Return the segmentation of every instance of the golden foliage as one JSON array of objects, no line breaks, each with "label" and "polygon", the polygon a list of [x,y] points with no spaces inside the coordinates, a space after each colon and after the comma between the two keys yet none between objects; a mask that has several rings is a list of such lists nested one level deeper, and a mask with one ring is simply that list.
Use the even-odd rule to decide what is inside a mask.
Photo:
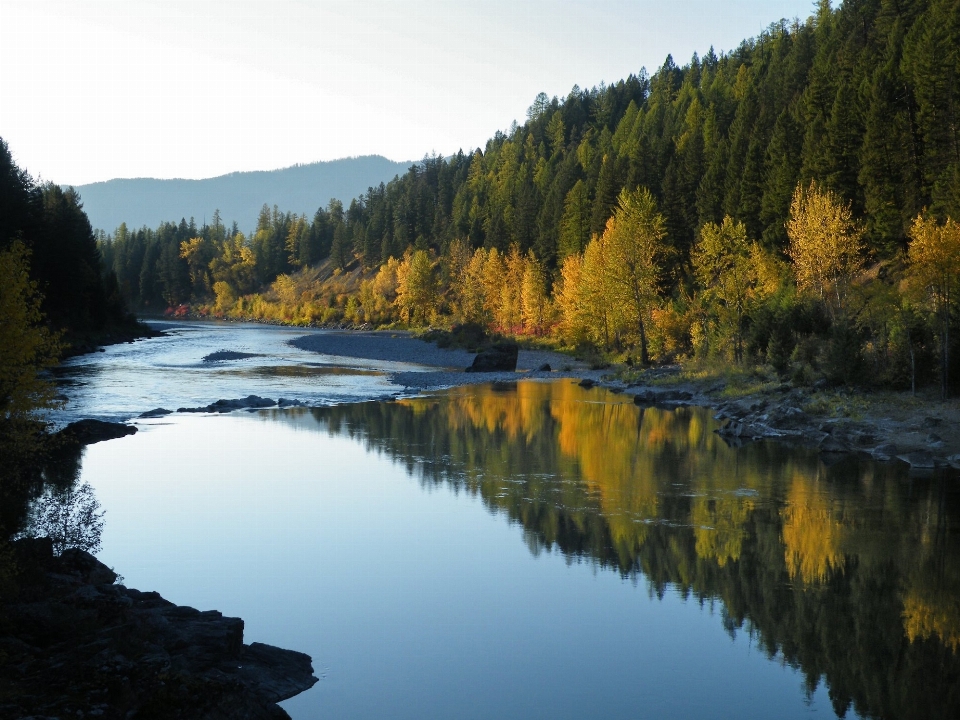
[{"label": "golden foliage", "polygon": [[364,322],[377,323],[385,323],[391,319],[397,295],[398,285],[397,275],[400,263],[397,259],[390,257],[380,268],[374,278],[361,282],[359,297],[359,304],[362,310],[362,318]]},{"label": "golden foliage", "polygon": [[397,290],[396,304],[404,321],[412,324],[430,322],[435,315],[438,296],[438,286],[433,261],[425,250],[415,250],[407,253],[396,268]]},{"label": "golden foliage", "polygon": [[701,353],[708,352],[711,335],[721,348],[728,342],[732,343],[732,358],[739,363],[743,358],[743,338],[745,317],[754,303],[772,295],[780,285],[781,277],[776,260],[756,243],[748,241],[745,225],[726,216],[721,225],[707,223],[701,228],[699,241],[693,250],[691,258],[697,280],[702,288],[699,299],[708,323],[716,326],[716,332],[704,336],[703,341],[696,343]]},{"label": "golden foliage", "polygon": [[788,253],[792,260],[798,287],[801,291],[814,293],[827,302],[833,312],[841,311],[845,306],[847,288],[851,280],[862,269],[863,257],[862,230],[854,223],[849,203],[845,205],[831,190],[822,190],[813,180],[807,189],[798,184],[793,196],[787,228],[789,242]]},{"label": "golden foliage", "polygon": [[606,348],[634,340],[639,343],[642,363],[648,362],[647,327],[651,313],[659,300],[657,284],[661,262],[666,250],[664,217],[657,212],[654,198],[648,190],[640,188],[621,192],[614,215],[608,221],[603,234],[592,238],[581,257],[572,254],[566,258],[561,269],[562,282],[557,299],[563,316],[563,329],[568,338],[575,341],[587,339]]},{"label": "golden foliage", "polygon": [[960,224],[948,218],[943,225],[938,225],[935,220],[921,215],[916,218],[910,228],[910,243],[908,252],[909,264],[910,286],[919,293],[925,294],[932,302],[935,311],[939,312],[948,307],[954,294],[954,287],[960,279]]},{"label": "golden foliage", "polygon": [[16,241],[7,249],[0,252],[0,420],[18,420],[31,418],[41,409],[55,406],[55,389],[50,381],[41,376],[41,371],[56,364],[60,350],[58,336],[52,334],[43,324],[41,301],[36,284],[29,279],[29,252],[22,242]]}]

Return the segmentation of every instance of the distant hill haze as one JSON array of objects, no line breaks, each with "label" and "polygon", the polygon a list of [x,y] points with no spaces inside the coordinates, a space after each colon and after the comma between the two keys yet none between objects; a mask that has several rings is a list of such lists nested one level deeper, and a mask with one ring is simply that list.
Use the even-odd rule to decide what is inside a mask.
[{"label": "distant hill haze", "polygon": [[198,225],[211,219],[215,210],[219,209],[222,221],[229,226],[234,220],[245,233],[255,228],[259,212],[265,202],[271,208],[275,203],[283,211],[312,216],[319,207],[326,206],[331,198],[337,198],[347,205],[351,199],[406,172],[412,162],[395,162],[380,156],[363,156],[301,165],[270,171],[238,172],[218,177],[198,180],[141,178],[112,180],[77,186],[85,210],[93,227],[111,233],[124,221],[131,230],[142,227],[156,228],[161,222],[195,218]]}]

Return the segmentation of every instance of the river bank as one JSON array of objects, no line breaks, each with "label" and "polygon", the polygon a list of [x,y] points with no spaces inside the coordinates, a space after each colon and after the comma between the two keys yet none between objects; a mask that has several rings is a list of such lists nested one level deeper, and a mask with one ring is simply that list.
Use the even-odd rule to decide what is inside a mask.
[{"label": "river bank", "polygon": [[0,718],[98,717],[102,718],[165,717],[260,720],[286,718],[287,714],[276,704],[312,687],[317,681],[308,655],[259,643],[243,644],[243,620],[175,605],[157,594],[124,587],[113,571],[84,550],[70,549],[55,557],[50,538],[16,540],[8,551],[18,572],[4,590],[0,612]]},{"label": "river bank", "polygon": [[567,378],[633,396],[638,405],[694,405],[715,408],[719,420],[727,421],[718,433],[733,445],[765,439],[816,447],[827,457],[859,452],[879,461],[902,461],[919,471],[948,466],[960,468],[960,403],[955,400],[941,401],[931,396],[892,392],[873,393],[825,387],[799,387],[765,378],[745,385],[717,374],[692,379],[677,366],[650,369],[635,380],[623,380],[623,368],[591,369],[587,363],[554,351],[519,349],[517,372],[465,373],[475,354],[462,349],[441,348],[410,335],[388,332],[329,331],[290,340],[291,346],[321,354],[393,362],[405,362],[438,368],[425,372],[393,372],[389,379],[409,390],[427,391],[483,382],[507,382],[519,379],[548,379]]}]

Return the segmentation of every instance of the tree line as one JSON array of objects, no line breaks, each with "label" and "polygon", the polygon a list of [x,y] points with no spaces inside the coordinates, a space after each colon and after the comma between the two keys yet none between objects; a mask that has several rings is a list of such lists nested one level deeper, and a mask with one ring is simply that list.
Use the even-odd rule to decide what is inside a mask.
[{"label": "tree line", "polygon": [[6,142],[0,137],[0,586],[14,582],[6,542],[9,536],[19,530],[25,516],[28,499],[40,492],[46,482],[67,486],[76,479],[80,448],[66,451],[62,441],[46,433],[37,411],[58,404],[56,389],[45,372],[55,365],[62,355],[105,340],[119,332],[128,338],[142,332],[129,312],[113,271],[105,271],[95,236],[76,191],[36,182],[26,171],[18,167]]},{"label": "tree line", "polygon": [[[639,362],[678,356],[763,360],[798,378],[825,374],[841,382],[869,374],[885,384],[904,386],[956,372],[950,358],[953,273],[937,286],[924,285],[913,243],[935,235],[949,245],[953,218],[960,217],[960,135],[957,129],[960,11],[950,0],[848,0],[835,10],[824,0],[806,21],[780,22],[728,53],[697,56],[681,67],[670,57],[652,75],[644,71],[613,84],[571,91],[565,98],[537,96],[523,124],[493,135],[484,148],[446,158],[429,156],[402,175],[345,204],[334,199],[311,218],[264,207],[250,237],[219,220],[199,228],[184,221],[101,237],[102,249],[128,298],[139,307],[158,308],[193,302],[213,312],[296,322],[458,322],[473,316],[503,331],[559,335],[571,343],[589,343]],[[815,226],[816,211],[835,214],[832,227],[844,237],[808,241],[843,246],[842,274],[811,267],[791,234],[801,233],[801,208]],[[633,233],[640,207],[656,225],[653,245]],[[329,284],[313,270],[322,262],[341,277],[356,270],[356,281]],[[490,262],[483,297],[463,286]],[[597,276],[603,266],[623,276],[605,284]],[[830,359],[853,358],[846,372]],[[591,292],[604,312],[589,310]]]}]

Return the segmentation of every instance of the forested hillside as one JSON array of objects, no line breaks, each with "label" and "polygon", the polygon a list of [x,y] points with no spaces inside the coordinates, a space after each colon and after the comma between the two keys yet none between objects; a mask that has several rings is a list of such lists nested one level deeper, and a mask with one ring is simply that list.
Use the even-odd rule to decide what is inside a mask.
[{"label": "forested hillside", "polygon": [[[212,312],[302,322],[407,322],[419,324],[477,320],[509,333],[557,334],[571,344],[590,343],[644,361],[683,355],[760,359],[801,378],[826,374],[839,381],[864,376],[901,385],[931,376],[937,356],[949,368],[956,228],[947,218],[960,216],[960,7],[952,0],[848,0],[835,10],[824,0],[805,21],[780,22],[725,56],[710,52],[679,67],[670,56],[659,69],[585,91],[575,86],[565,98],[536,97],[524,124],[496,134],[482,150],[425,160],[394,181],[371,189],[345,207],[335,200],[309,218],[264,208],[253,237],[226,228],[218,218],[203,228],[163,223],[157,230],[121,228],[103,243],[106,255],[133,304],[154,308],[191,302]],[[354,292],[332,291],[312,269],[323,261],[335,269],[366,268]]]}]

